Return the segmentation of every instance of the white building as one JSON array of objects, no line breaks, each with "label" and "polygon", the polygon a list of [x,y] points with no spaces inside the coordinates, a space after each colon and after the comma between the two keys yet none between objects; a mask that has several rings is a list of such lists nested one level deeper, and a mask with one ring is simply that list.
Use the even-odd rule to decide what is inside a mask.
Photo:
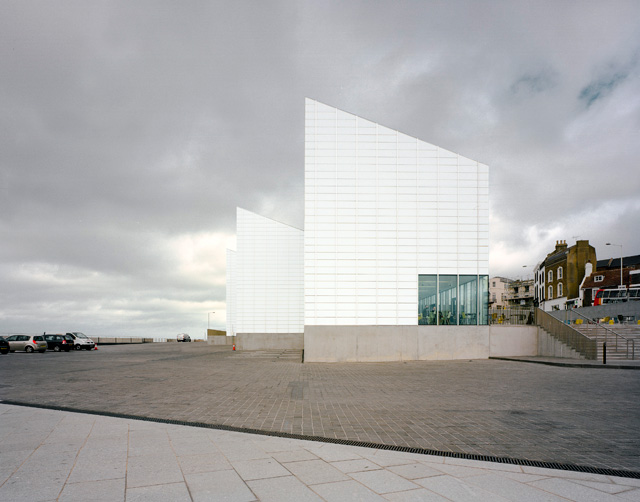
[{"label": "white building", "polygon": [[[239,345],[242,349],[289,347],[302,349],[302,335],[304,326],[303,251],[303,232],[298,229],[242,209],[237,208],[237,251],[227,251],[227,334],[237,336]],[[233,272],[229,283],[229,269]]]},{"label": "white building", "polygon": [[[489,353],[488,299],[489,220],[488,207],[488,166],[308,98],[305,105],[305,212],[304,261],[304,308],[294,312],[304,315],[303,327],[293,321],[288,326],[289,334],[296,325],[304,332],[305,361],[367,361],[485,357]],[[242,303],[256,299],[252,280],[247,274],[248,261],[259,258],[255,252],[244,249],[249,237],[240,238],[241,233],[251,232],[245,224],[243,231],[239,212],[235,282],[236,333],[270,333],[273,343],[284,345],[292,342],[278,336],[278,328],[248,320],[255,311]],[[271,304],[279,313],[281,306]],[[277,272],[290,274],[285,268]]]}]

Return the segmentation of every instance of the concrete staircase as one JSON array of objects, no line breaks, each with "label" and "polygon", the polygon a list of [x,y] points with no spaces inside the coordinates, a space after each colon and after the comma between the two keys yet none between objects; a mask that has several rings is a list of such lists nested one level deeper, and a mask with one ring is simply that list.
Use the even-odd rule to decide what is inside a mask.
[{"label": "concrete staircase", "polygon": [[[640,360],[640,325],[632,325],[616,324],[612,325],[604,324],[573,324],[572,327],[584,334],[584,335],[597,342],[597,359],[602,362],[603,343],[607,341],[607,361],[626,360]],[[620,335],[616,337],[613,333]]]}]

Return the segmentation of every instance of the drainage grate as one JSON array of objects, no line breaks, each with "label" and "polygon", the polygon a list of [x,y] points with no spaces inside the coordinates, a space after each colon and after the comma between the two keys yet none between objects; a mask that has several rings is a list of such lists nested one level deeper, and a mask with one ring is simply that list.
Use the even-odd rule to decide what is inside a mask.
[{"label": "drainage grate", "polygon": [[508,464],[605,475],[627,478],[640,479],[640,472],[560,463],[472,454],[435,450],[416,447],[409,447],[341,439],[262,430],[196,422],[192,422],[101,411],[95,411],[62,406],[33,404],[10,400],[0,400],[0,404],[4,404],[77,413],[160,423],[245,433],[268,436],[328,443],[418,454]]}]

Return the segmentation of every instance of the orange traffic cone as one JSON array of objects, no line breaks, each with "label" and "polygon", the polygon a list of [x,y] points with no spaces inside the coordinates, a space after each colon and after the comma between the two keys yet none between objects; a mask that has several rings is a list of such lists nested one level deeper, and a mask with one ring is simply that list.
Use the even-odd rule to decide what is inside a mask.
[{"label": "orange traffic cone", "polygon": [[94,347],[94,350],[98,350],[98,348],[97,343]]},{"label": "orange traffic cone", "polygon": [[231,350],[235,351],[236,349],[235,344],[233,344],[233,349]]}]

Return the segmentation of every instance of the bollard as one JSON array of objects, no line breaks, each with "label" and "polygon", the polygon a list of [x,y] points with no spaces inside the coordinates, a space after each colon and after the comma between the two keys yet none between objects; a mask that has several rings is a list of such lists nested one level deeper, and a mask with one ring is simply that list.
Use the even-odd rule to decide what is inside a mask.
[{"label": "bollard", "polygon": [[603,365],[606,365],[606,342],[607,341],[603,342]]}]

